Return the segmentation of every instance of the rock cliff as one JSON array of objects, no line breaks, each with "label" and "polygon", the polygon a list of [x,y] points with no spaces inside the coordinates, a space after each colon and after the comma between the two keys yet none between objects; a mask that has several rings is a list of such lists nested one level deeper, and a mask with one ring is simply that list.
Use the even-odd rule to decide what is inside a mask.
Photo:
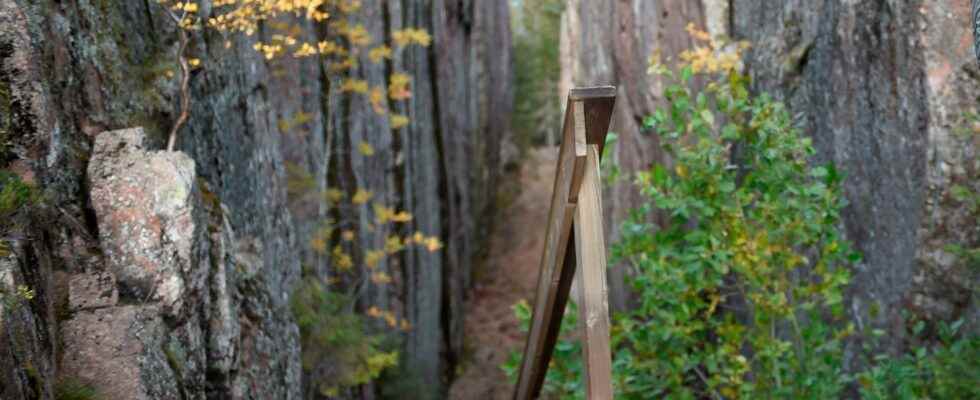
[{"label": "rock cliff", "polygon": [[[177,84],[167,73],[175,65],[176,36],[173,25],[155,2],[55,1],[0,0],[0,163],[37,189],[39,201],[1,233],[11,251],[0,258],[0,276],[5,294],[23,286],[35,295],[4,309],[0,342],[0,398],[50,398],[63,381],[81,380],[116,398],[300,398],[303,386],[296,327],[289,310],[290,295],[303,266],[328,274],[331,262],[306,251],[308,235],[324,212],[287,196],[287,166],[295,165],[314,178],[319,189],[361,187],[391,196],[392,203],[415,214],[411,227],[439,237],[449,247],[438,253],[409,253],[391,262],[404,285],[369,289],[377,302],[390,302],[414,327],[402,337],[405,366],[420,378],[413,398],[440,397],[460,355],[462,302],[478,240],[486,228],[502,161],[499,150],[507,138],[510,97],[509,13],[505,3],[466,1],[363,1],[359,19],[376,38],[405,25],[425,29],[435,37],[432,46],[409,51],[384,64],[363,63],[345,76],[331,75],[318,61],[290,59],[267,61],[251,48],[257,39],[273,34],[269,28],[252,37],[194,32],[188,52],[202,63],[191,75],[191,114],[173,153],[160,152],[166,133],[177,114]],[[340,79],[354,76],[382,86],[394,68],[409,71],[414,96],[401,111],[413,118],[409,128],[393,129],[360,98],[340,93]],[[371,143],[378,156],[366,160],[350,149],[355,142]],[[317,38],[324,33],[308,22],[296,21],[304,37]]]}]

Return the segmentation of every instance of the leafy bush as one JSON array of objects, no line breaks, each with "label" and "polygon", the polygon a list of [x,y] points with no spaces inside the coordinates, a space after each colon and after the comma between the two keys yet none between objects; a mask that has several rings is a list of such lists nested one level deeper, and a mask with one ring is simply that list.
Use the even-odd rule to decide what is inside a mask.
[{"label": "leafy bush", "polygon": [[28,205],[36,197],[33,188],[24,182],[16,175],[7,171],[0,170],[0,218],[7,220],[13,216],[13,214],[21,210],[23,206]]},{"label": "leafy bush", "polygon": [[341,389],[368,383],[379,376],[382,371],[397,364],[398,351],[385,351],[384,336],[372,334],[364,317],[353,312],[350,298],[329,289],[315,280],[308,280],[293,295],[292,306],[301,334],[302,362],[304,369],[310,373],[311,382],[319,393],[325,396],[336,396]]},{"label": "leafy bush", "polygon": [[[815,153],[810,140],[799,133],[784,106],[765,95],[750,96],[747,77],[739,72],[740,54],[748,45],[720,43],[689,26],[692,36],[705,45],[683,53],[677,73],[652,58],[650,72],[675,82],[661,94],[668,104],[644,120],[646,130],[658,134],[671,161],[636,174],[636,183],[647,201],[622,225],[622,240],[613,247],[613,260],[626,263],[632,269],[629,280],[637,300],[634,309],[614,318],[612,329],[613,375],[617,398],[630,399],[760,398],[833,399],[858,391],[865,399],[980,399],[980,337],[961,332],[962,322],[940,326],[925,335],[924,321],[915,325],[911,336],[923,344],[904,355],[875,354],[874,339],[886,333],[876,329],[865,340],[872,365],[855,376],[844,372],[842,341],[855,331],[843,321],[842,291],[849,281],[848,265],[861,259],[839,235],[842,175],[831,165],[810,166],[807,159]],[[579,346],[571,343],[575,312],[570,310],[562,324],[562,335],[548,372],[545,393],[564,399],[582,399],[582,364]],[[969,206],[980,204],[972,190],[953,188],[955,200]],[[515,306],[516,315],[526,324],[531,317],[527,304]],[[521,355],[516,353],[504,368],[514,377]],[[975,254],[963,249],[956,253],[970,263]]]},{"label": "leafy bush", "polygon": [[[630,357],[616,373],[619,389],[628,398],[670,397],[833,398],[844,388],[841,339],[849,332],[827,322],[842,315],[842,289],[850,277],[845,265],[850,251],[836,229],[844,202],[840,195],[840,176],[832,166],[809,167],[806,159],[814,153],[811,141],[796,130],[785,107],[766,96],[749,97],[745,78],[732,67],[723,68],[724,76],[699,92],[689,89],[692,74],[704,71],[695,55],[682,69],[678,84],[668,86],[663,95],[670,105],[647,119],[646,124],[664,139],[664,147],[673,159],[672,172],[662,163],[638,175],[638,184],[647,201],[623,227],[623,240],[614,250],[614,258],[628,262],[636,272],[630,281],[639,299],[639,306],[618,320],[619,346],[630,349]],[[666,220],[659,226],[648,222],[659,216]]]},{"label": "leafy bush", "polygon": [[[963,321],[951,324],[941,324],[939,328],[939,342],[932,346],[924,345],[914,349],[911,353],[893,357],[882,355],[875,357],[877,365],[858,375],[861,397],[870,400],[894,399],[898,400],[915,399],[980,399],[980,388],[977,384],[980,380],[980,336],[967,334],[960,331]],[[916,334],[922,331],[924,325],[920,322],[916,327]]]},{"label": "leafy bush", "polygon": [[[615,318],[613,329],[614,381],[618,398],[630,399],[665,398],[836,398],[848,382],[842,372],[842,340],[851,330],[832,322],[843,315],[842,290],[849,280],[848,258],[856,259],[836,229],[844,202],[840,195],[841,175],[831,166],[809,167],[807,158],[815,153],[810,140],[799,133],[785,107],[767,96],[750,97],[747,78],[738,71],[739,55],[745,44],[723,45],[692,29],[692,34],[707,45],[683,54],[678,76],[654,59],[650,70],[671,81],[662,94],[668,105],[643,121],[647,130],[657,133],[672,161],[636,174],[636,183],[647,201],[622,226],[622,240],[613,249],[613,260],[625,262],[634,270],[629,282],[637,298],[636,308]],[[562,398],[580,396],[567,389],[575,386],[556,381],[548,387]],[[709,82],[703,90],[695,90],[692,78],[700,73]],[[561,363],[581,363],[573,359]]]},{"label": "leafy bush", "polygon": [[[561,340],[557,342],[552,355],[552,360],[547,371],[543,389],[543,393],[558,393],[563,394],[562,399],[570,398],[581,399],[585,391],[582,379],[583,367],[580,358],[582,352],[580,342],[574,338],[577,331],[578,317],[577,305],[570,301],[561,322],[560,330]],[[532,313],[530,305],[526,301],[522,301],[512,307],[517,318],[520,322],[521,331],[529,332]],[[512,352],[508,360],[502,367],[507,375],[515,384],[520,370],[522,356],[522,352]]]},{"label": "leafy bush", "polygon": [[4,170],[0,170],[0,221],[4,221],[0,226],[0,257],[9,255],[10,249],[6,239],[7,235],[16,231],[23,224],[30,205],[36,202],[39,198],[37,191],[31,186],[21,180],[19,176]]}]

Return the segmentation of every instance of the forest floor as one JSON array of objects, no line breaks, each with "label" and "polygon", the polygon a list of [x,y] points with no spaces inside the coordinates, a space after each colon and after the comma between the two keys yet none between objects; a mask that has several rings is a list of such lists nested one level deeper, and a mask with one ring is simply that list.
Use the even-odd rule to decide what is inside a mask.
[{"label": "forest floor", "polygon": [[532,302],[536,285],[555,170],[557,148],[540,148],[531,150],[519,173],[519,192],[516,199],[502,210],[489,242],[490,250],[487,262],[475,278],[475,284],[466,303],[465,336],[468,358],[462,367],[462,373],[450,388],[450,400],[488,399],[493,400],[509,400],[512,395],[513,385],[501,368],[513,351],[523,351],[525,333],[520,330],[519,323],[512,310],[513,305],[522,300]]}]

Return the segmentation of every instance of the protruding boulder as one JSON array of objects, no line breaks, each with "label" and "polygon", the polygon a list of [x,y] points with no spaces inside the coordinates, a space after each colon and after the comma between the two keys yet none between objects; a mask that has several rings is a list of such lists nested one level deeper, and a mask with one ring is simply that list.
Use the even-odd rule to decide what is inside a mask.
[{"label": "protruding boulder", "polygon": [[144,134],[141,127],[100,133],[96,138],[94,149],[88,169],[92,205],[97,217],[101,242],[108,268],[118,279],[122,296],[144,301],[149,300],[161,302],[165,311],[173,315],[179,314],[186,299],[186,293],[204,286],[207,270],[195,265],[192,255],[195,243],[203,239],[193,212],[198,197],[195,176],[195,163],[186,154],[178,152],[146,151],[144,147]]}]

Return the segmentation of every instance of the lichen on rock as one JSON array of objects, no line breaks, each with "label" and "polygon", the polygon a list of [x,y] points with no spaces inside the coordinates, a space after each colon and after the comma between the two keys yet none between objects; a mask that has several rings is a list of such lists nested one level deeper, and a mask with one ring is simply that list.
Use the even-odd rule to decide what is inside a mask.
[{"label": "lichen on rock", "polygon": [[202,216],[193,215],[199,195],[196,185],[194,161],[184,154],[177,152],[152,152],[143,148],[145,136],[141,128],[103,132],[97,137],[88,170],[92,206],[98,218],[100,237],[108,268],[118,279],[124,296],[129,296],[133,300],[152,300],[161,302],[167,312],[174,316],[179,315],[188,291],[197,291],[204,287],[207,269],[197,265],[192,256],[195,244],[203,240],[204,231],[199,225]]}]

